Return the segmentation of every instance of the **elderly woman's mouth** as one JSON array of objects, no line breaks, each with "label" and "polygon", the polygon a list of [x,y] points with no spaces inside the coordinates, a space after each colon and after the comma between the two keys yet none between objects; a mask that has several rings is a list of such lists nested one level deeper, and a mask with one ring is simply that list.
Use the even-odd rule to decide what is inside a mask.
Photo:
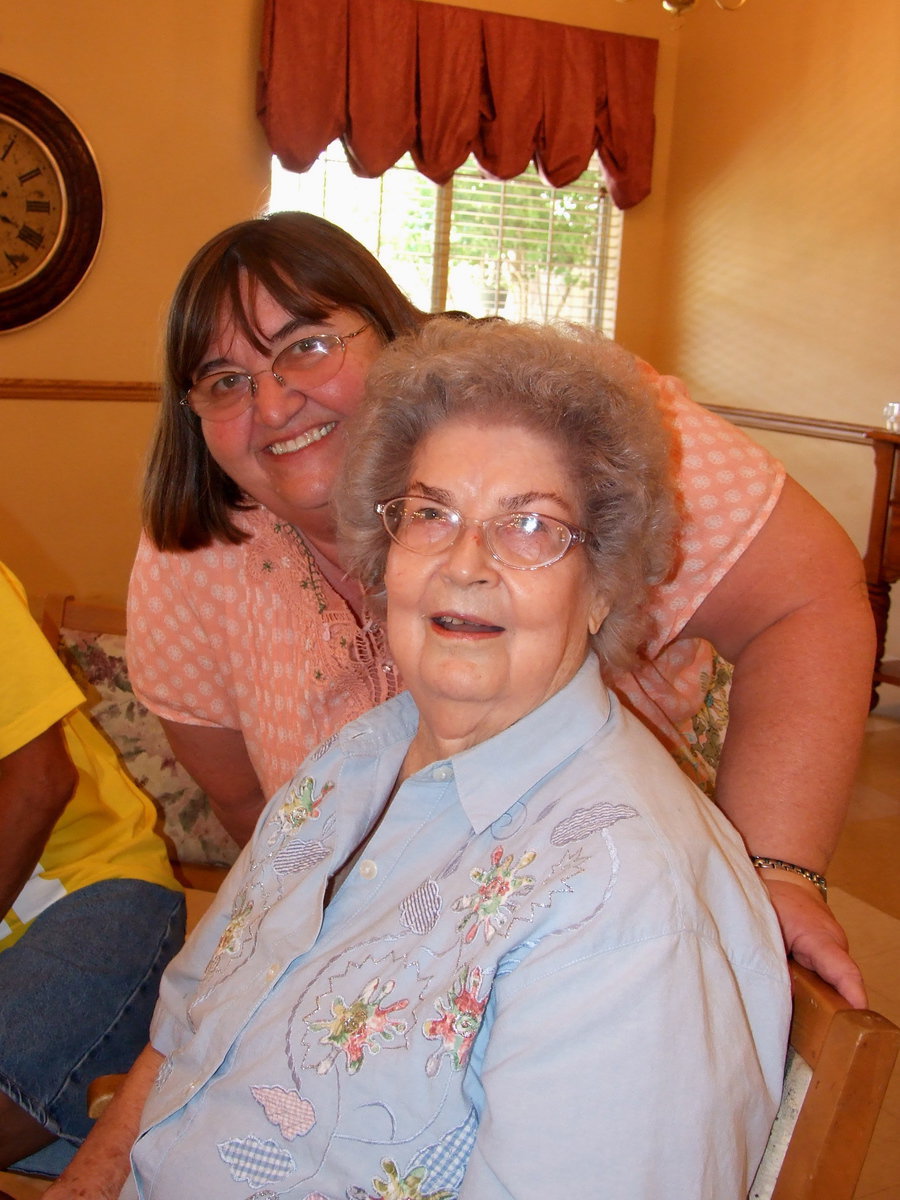
[{"label": "elderly woman's mouth", "polygon": [[437,614],[431,618],[432,623],[442,630],[451,633],[461,633],[470,635],[485,634],[495,634],[504,632],[504,627],[481,622],[469,617],[450,614]]},{"label": "elderly woman's mouth", "polygon": [[301,449],[320,440],[329,434],[336,427],[337,422],[333,421],[314,428],[296,438],[289,440],[272,444],[266,448],[266,452],[275,455],[281,455],[293,452]]}]

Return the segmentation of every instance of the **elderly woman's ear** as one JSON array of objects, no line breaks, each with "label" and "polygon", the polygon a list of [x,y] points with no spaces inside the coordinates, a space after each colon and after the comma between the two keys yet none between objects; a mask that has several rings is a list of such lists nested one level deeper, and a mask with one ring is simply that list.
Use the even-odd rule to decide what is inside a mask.
[{"label": "elderly woman's ear", "polygon": [[588,618],[588,628],[591,636],[595,636],[599,631],[611,608],[603,595],[598,592],[595,597],[589,609]]}]

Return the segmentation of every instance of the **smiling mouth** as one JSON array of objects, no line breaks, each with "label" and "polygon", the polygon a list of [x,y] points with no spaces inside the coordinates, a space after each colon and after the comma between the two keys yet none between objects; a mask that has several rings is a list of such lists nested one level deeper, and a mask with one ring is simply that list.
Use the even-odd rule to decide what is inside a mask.
[{"label": "smiling mouth", "polygon": [[504,632],[503,627],[495,625],[481,623],[461,617],[442,614],[431,618],[433,624],[446,632],[472,635],[483,634],[496,634]]},{"label": "smiling mouth", "polygon": [[333,421],[310,430],[297,438],[273,444],[265,448],[267,454],[280,455],[291,453],[302,449],[321,440],[336,428],[337,422]]}]

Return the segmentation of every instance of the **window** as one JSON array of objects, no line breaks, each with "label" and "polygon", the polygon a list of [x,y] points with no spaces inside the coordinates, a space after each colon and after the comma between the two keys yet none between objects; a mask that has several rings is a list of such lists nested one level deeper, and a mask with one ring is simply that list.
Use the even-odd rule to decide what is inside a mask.
[{"label": "window", "polygon": [[286,171],[273,159],[269,211],[300,209],[322,215],[345,228],[371,250],[418,307],[427,310],[459,309],[478,316],[501,315],[514,320],[572,320],[601,329],[613,337],[623,216],[609,198],[598,161],[573,184],[560,190],[543,183],[532,165],[526,174],[504,183],[483,179],[472,157],[440,188],[416,171],[409,155],[378,179],[361,179],[352,174],[340,143],[335,141],[308,172],[301,175]]}]

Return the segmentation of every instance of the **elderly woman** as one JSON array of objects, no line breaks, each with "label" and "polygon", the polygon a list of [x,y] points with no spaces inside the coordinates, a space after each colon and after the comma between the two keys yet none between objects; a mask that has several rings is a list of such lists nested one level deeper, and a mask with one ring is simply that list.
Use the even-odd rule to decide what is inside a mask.
[{"label": "elderly woman", "polygon": [[[444,319],[389,350],[374,371],[341,489],[347,560],[370,589],[386,589],[388,638],[409,689],[348,725],[309,757],[290,785],[274,796],[214,906],[164,979],[149,1049],[130,1081],[126,1114],[147,1097],[123,1197],[304,1197],[308,1200],[588,1196],[640,1200],[744,1196],[763,1148],[779,1097],[790,1003],[784,955],[774,913],[735,830],[601,681],[600,672],[621,669],[647,640],[647,592],[668,574],[677,515],[667,480],[667,442],[652,395],[627,356],[595,335]],[[88,1159],[58,1189],[90,1179]]]},{"label": "elderly woman", "polygon": [[[214,809],[240,845],[248,839],[263,806],[318,743],[398,690],[400,680],[371,607],[348,574],[336,541],[333,500],[344,451],[346,424],[360,402],[368,370],[386,344],[425,321],[366,249],[328,221],[303,213],[283,213],[239,224],[213,237],[189,263],[173,300],[167,336],[164,396],[146,482],[145,527],[129,590],[129,673],[137,695],[161,718],[175,754],[208,793]],[[861,1005],[865,993],[842,934],[813,880],[826,869],[846,807],[870,692],[873,635],[859,556],[835,522],[742,432],[691,402],[678,380],[657,375],[645,364],[640,368],[670,429],[681,513],[678,570],[652,601],[657,631],[639,662],[616,677],[613,687],[693,777],[711,791],[754,855],[767,856],[764,874],[790,950]],[[727,742],[714,771],[725,716],[707,703],[717,668],[711,645],[735,666]]]}]

